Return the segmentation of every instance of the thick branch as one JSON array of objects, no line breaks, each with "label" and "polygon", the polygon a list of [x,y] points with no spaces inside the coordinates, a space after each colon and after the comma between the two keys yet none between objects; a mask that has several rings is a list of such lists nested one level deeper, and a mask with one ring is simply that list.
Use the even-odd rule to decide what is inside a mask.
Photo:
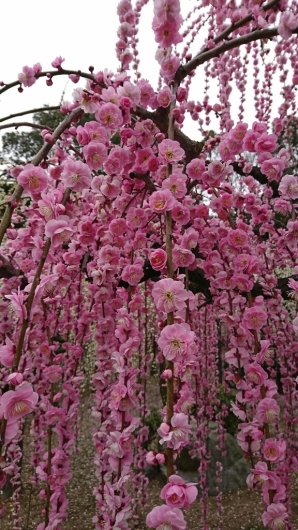
[{"label": "thick branch", "polygon": [[[50,143],[45,143],[34,158],[32,159],[31,163],[36,166],[45,158],[53,146],[62,134],[81,113],[83,111],[79,108],[71,112],[58,126],[53,133],[54,141]],[[23,186],[17,185],[10,199],[10,202],[7,206],[1,222],[0,229],[0,244],[1,244],[6,231],[10,224],[13,211],[15,205],[14,203],[18,202],[22,195],[23,191]]]}]

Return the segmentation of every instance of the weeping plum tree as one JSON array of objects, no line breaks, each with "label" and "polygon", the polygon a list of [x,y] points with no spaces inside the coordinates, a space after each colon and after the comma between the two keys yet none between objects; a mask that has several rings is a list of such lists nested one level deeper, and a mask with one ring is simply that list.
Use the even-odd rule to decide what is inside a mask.
[{"label": "weeping plum tree", "polygon": [[[91,344],[95,351],[93,416],[97,427],[93,435],[95,453],[96,503],[93,521],[97,529],[127,530],[147,502],[145,464],[166,466],[168,481],[160,493],[161,504],[147,510],[146,527],[162,530],[185,530],[185,512],[195,500],[198,489],[178,476],[176,464],[180,451],[187,445],[200,453],[201,528],[208,529],[206,504],[207,440],[210,420],[216,419],[220,448],[224,448],[226,406],[219,406],[219,392],[235,391],[232,409],[238,420],[237,440],[251,467],[247,486],[258,489],[264,500],[263,525],[274,530],[292,528],[290,499],[291,471],[297,470],[296,421],[297,394],[296,390],[298,318],[295,314],[298,286],[298,222],[297,218],[298,180],[287,132],[297,108],[298,18],[296,1],[189,1],[190,12],[183,20],[179,0],[155,0],[152,4],[152,27],[157,45],[155,58],[160,67],[159,82],[154,88],[140,71],[138,23],[147,0],[121,0],[117,8],[119,23],[116,46],[119,68],[114,74],[104,69],[105,65],[90,66],[88,72],[66,70],[61,57],[54,59],[51,70],[43,70],[40,64],[24,66],[16,81],[1,84],[2,99],[8,90],[25,90],[44,79],[50,87],[57,76],[67,76],[80,87],[73,90],[73,101],[61,104],[61,121],[55,129],[32,123],[45,142],[29,163],[8,167],[8,175],[15,180],[15,190],[5,199],[6,209],[1,222],[1,284],[0,349],[1,377],[0,484],[3,488],[9,476],[14,488],[14,528],[22,528],[19,510],[21,441],[24,419],[31,421],[31,444],[32,484],[44,502],[37,530],[62,529],[67,513],[66,486],[71,477],[70,457],[74,443],[85,357]],[[157,433],[159,444],[147,452],[148,424],[147,380],[154,354],[167,394]],[[219,388],[219,334],[226,344]],[[197,127],[197,138],[188,137],[185,122],[190,115]],[[193,99],[196,87],[202,87],[201,100]],[[0,118],[4,126],[17,114]],[[219,507],[218,529],[223,525]],[[19,115],[35,113],[35,108]]]}]

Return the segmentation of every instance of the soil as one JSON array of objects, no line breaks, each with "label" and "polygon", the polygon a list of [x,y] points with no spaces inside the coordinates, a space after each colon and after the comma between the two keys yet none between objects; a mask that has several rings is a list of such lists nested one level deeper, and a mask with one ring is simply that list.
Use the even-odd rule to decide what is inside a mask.
[{"label": "soil", "polygon": [[[80,427],[76,443],[76,450],[72,459],[72,471],[73,475],[68,487],[68,497],[69,501],[68,518],[63,523],[63,530],[91,530],[95,527],[91,520],[95,513],[94,506],[93,488],[96,483],[93,471],[92,419],[90,413],[91,395],[85,402],[81,412]],[[185,515],[188,525],[188,530],[231,530],[261,530],[260,517],[263,510],[260,492],[242,489],[223,495],[221,505],[219,505],[216,497],[208,497],[208,526],[203,526],[201,519],[202,510],[200,498],[196,501]],[[30,485],[30,472],[29,458],[30,444],[24,444],[25,446],[22,470],[22,492],[20,496],[21,507],[20,512],[21,526],[22,530],[35,530],[37,525],[43,521],[42,511],[44,507],[44,501],[38,497],[38,493]],[[148,507],[145,513],[140,514],[140,518],[137,523],[131,522],[131,530],[146,530],[145,517],[152,507],[161,503],[159,496],[161,485],[159,480],[155,479],[148,485]],[[0,530],[14,530],[12,514],[13,504],[10,499],[4,503],[6,513],[1,517]],[[298,530],[298,489],[297,485],[293,487],[292,504],[292,530]],[[218,514],[222,509],[222,523]]]}]

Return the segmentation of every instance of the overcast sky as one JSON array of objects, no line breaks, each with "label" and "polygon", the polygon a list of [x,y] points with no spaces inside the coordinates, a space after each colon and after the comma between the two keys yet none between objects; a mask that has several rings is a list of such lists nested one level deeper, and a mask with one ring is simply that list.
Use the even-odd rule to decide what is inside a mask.
[{"label": "overcast sky", "polygon": [[[43,70],[52,69],[51,62],[59,55],[65,58],[64,68],[88,71],[88,66],[93,65],[96,71],[106,69],[116,71],[118,64],[115,52],[116,34],[119,22],[116,12],[118,0],[1,0],[1,25],[0,42],[1,46],[0,79],[6,83],[16,80],[24,65],[32,66],[37,62],[41,63]],[[65,76],[54,78],[52,87],[47,87],[44,78],[37,81],[33,87],[24,89],[21,95],[15,87],[0,96],[0,117],[27,109],[39,107],[45,104],[58,105],[64,90],[66,100],[71,100],[72,91],[77,86],[84,86],[85,80],[76,86]],[[139,48],[141,64],[140,69],[143,77],[149,80],[156,89],[159,68],[154,58],[157,47],[151,27],[153,15],[153,1],[149,0],[148,4],[143,8],[140,24],[140,39]],[[192,88],[192,97],[197,100],[201,100],[203,83],[201,74]],[[182,15],[187,14],[196,4],[195,0],[181,0]],[[253,99],[248,97],[246,120],[252,122]],[[195,140],[197,136],[195,124],[189,119],[187,123],[187,131]],[[212,81],[210,92],[212,104],[216,103],[216,81]],[[233,97],[233,103],[239,98],[237,92]],[[199,43],[195,43],[195,50],[199,50]],[[279,90],[277,86],[276,91],[277,97]]]}]

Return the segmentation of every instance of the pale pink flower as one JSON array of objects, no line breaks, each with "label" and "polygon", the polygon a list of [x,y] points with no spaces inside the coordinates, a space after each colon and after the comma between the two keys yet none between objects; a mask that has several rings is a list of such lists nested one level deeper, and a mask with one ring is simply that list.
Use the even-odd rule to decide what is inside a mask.
[{"label": "pale pink flower", "polygon": [[165,460],[165,455],[162,453],[156,453],[153,451],[149,451],[146,456],[146,462],[150,465],[155,466],[164,464]]},{"label": "pale pink flower", "polygon": [[258,427],[253,424],[245,423],[241,423],[239,426],[239,431],[237,435],[237,439],[238,443],[242,449],[246,453],[250,451],[255,452],[259,451],[261,447],[261,441],[263,437],[263,432]]},{"label": "pale pink flower", "polygon": [[167,255],[165,251],[163,249],[159,248],[159,249],[154,250],[150,253],[149,258],[150,263],[153,269],[157,271],[161,271],[166,265],[167,261]]},{"label": "pale pink flower", "polygon": [[34,69],[27,66],[24,66],[21,73],[18,74],[18,80],[26,87],[30,87],[35,83],[37,79],[36,80]]},{"label": "pale pink flower", "polygon": [[186,171],[189,177],[196,180],[201,178],[202,176],[206,171],[205,161],[201,159],[193,159],[186,167]]},{"label": "pale pink flower", "polygon": [[160,338],[158,340],[158,345],[163,352],[164,357],[168,360],[176,362],[179,361],[184,361],[192,352],[191,348],[194,344],[195,337],[195,333],[191,330],[189,325],[185,323],[179,324],[174,324],[166,326],[161,332]]},{"label": "pale pink flower", "polygon": [[175,281],[169,278],[158,281],[153,288],[152,293],[153,298],[156,306],[158,310],[168,313],[172,312],[176,310],[183,310],[186,306],[185,302],[189,297],[187,292],[184,287],[183,283],[179,281]]},{"label": "pale pink flower", "polygon": [[19,372],[14,372],[10,374],[9,374],[7,378],[7,383],[16,386],[20,385],[23,381],[23,374]]},{"label": "pale pink flower", "polygon": [[11,305],[18,318],[22,321],[26,319],[27,317],[27,310],[25,305],[24,294],[25,293],[20,290],[19,286],[17,292],[12,292],[12,294],[10,295],[5,295],[5,298],[9,299],[11,303]]},{"label": "pale pink flower", "polygon": [[269,527],[273,530],[285,530],[287,523],[288,515],[286,507],[280,503],[273,503],[268,506],[266,511],[262,515],[262,520],[264,525]]},{"label": "pale pink flower", "polygon": [[166,163],[173,164],[183,159],[185,154],[184,150],[181,148],[179,142],[173,140],[165,139],[159,144],[158,148],[160,157],[162,161]]},{"label": "pale pink flower", "polygon": [[261,423],[268,423],[274,421],[278,417],[280,410],[280,408],[277,403],[275,399],[269,398],[264,398],[258,403],[256,411],[256,417],[260,424]]},{"label": "pale pink flower", "polygon": [[6,337],[5,342],[6,343],[1,346],[0,347],[0,360],[1,364],[7,368],[8,368],[12,367],[16,348],[14,344],[7,335]]},{"label": "pale pink flower", "polygon": [[183,479],[177,475],[171,475],[168,480],[168,484],[163,487],[160,494],[161,499],[165,500],[167,505],[173,508],[183,508],[190,509],[190,504],[194,502],[197,496],[198,492],[197,488],[195,483],[185,483]]},{"label": "pale pink flower", "polygon": [[281,180],[279,187],[279,192],[285,197],[293,200],[298,198],[298,178],[293,175],[284,175]]},{"label": "pale pink flower", "polygon": [[251,469],[251,471],[246,480],[248,487],[253,488],[254,484],[264,486],[269,489],[276,490],[277,482],[277,478],[274,473],[268,470],[267,463],[263,462],[257,462],[254,468]]},{"label": "pale pink flower", "polygon": [[298,16],[293,13],[289,11],[284,11],[281,15],[280,23],[278,27],[278,32],[281,37],[286,40],[290,38],[292,36],[293,32],[298,26]]},{"label": "pale pink flower", "polygon": [[150,528],[155,528],[161,530],[186,530],[187,526],[183,514],[181,510],[177,508],[171,508],[166,505],[161,505],[153,508],[149,513],[146,518],[146,525]]},{"label": "pale pink flower", "polygon": [[[90,113],[94,113],[97,111],[98,107],[97,98],[96,98],[91,94],[87,91],[80,88],[76,88],[73,92],[73,97],[74,103],[75,103],[81,107],[85,112]],[[73,82],[77,82],[77,77],[75,77],[75,81],[72,77]]]},{"label": "pale pink flower", "polygon": [[178,450],[187,445],[188,441],[188,435],[191,427],[188,423],[188,416],[183,413],[174,413],[174,414],[171,420],[171,427],[166,423],[162,423],[157,431],[161,438],[160,443],[162,444],[167,441],[167,446],[175,450]]},{"label": "pale pink flower", "polygon": [[63,170],[61,174],[61,179],[65,186],[66,187],[78,192],[89,188],[91,184],[91,171],[87,165],[80,161],[75,161],[69,157],[63,164]]},{"label": "pale pink flower", "polygon": [[48,221],[45,226],[45,236],[51,238],[53,247],[56,248],[64,242],[69,240],[73,234],[73,230],[70,226],[70,221],[68,216],[59,216],[58,218]]},{"label": "pale pink flower", "polygon": [[179,267],[190,267],[195,261],[195,255],[188,249],[181,248],[177,246],[175,246],[173,250],[173,259],[174,269],[176,269]]},{"label": "pale pink flower", "polygon": [[51,62],[51,66],[54,68],[58,68],[56,69],[61,70],[61,66],[62,64],[65,60],[65,59],[61,57],[63,56],[58,56],[54,59],[55,60]]},{"label": "pale pink flower", "polygon": [[27,164],[24,168],[19,174],[17,178],[18,183],[24,188],[25,192],[29,193],[33,197],[39,194],[47,188],[48,184],[48,178],[45,172],[42,168],[34,166],[33,164]]},{"label": "pale pink flower", "polygon": [[286,448],[286,442],[283,440],[276,440],[271,438],[267,438],[269,439],[266,439],[264,445],[262,449],[264,456],[265,457],[267,461],[274,462],[274,463],[283,460],[285,454]]},{"label": "pale pink flower", "polygon": [[17,386],[16,390],[12,390],[8,391],[1,396],[0,401],[3,412],[4,418],[8,420],[8,419],[12,418],[16,419],[20,418],[33,411],[36,404],[38,400],[38,394],[34,392],[30,384],[26,383],[22,383],[24,384]]}]

